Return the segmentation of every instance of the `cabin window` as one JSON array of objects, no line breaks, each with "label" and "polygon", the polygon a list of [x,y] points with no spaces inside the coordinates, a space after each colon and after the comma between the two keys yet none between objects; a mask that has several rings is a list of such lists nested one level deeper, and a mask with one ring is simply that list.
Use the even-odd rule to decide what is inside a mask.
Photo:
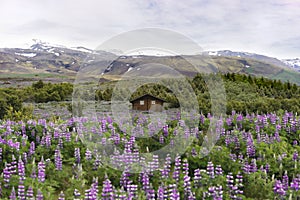
[{"label": "cabin window", "polygon": [[151,101],[151,104],[154,105],[155,105],[155,100]]},{"label": "cabin window", "polygon": [[144,100],[141,100],[140,103],[140,105],[144,105]]}]

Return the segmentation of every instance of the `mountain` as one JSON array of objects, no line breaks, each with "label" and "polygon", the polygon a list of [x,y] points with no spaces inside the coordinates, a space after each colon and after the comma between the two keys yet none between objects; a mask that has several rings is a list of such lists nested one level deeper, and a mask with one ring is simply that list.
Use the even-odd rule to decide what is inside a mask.
[{"label": "mountain", "polygon": [[[129,74],[142,69],[152,70],[152,73],[156,73],[155,69],[151,67],[155,63],[159,63],[163,65],[171,67],[180,73],[187,76],[191,76],[195,75],[194,67],[198,68],[200,72],[208,73],[220,71],[224,73],[229,72],[248,74],[256,76],[263,76],[268,78],[294,82],[300,85],[300,72],[291,71],[294,69],[299,70],[299,59],[292,60],[281,60],[257,54],[242,52],[233,52],[228,50],[212,52],[214,51],[205,52],[201,55],[173,56],[140,55],[118,56],[115,54],[103,51],[96,51],[83,47],[75,47],[69,48],[59,45],[55,45],[35,40],[31,46],[23,49],[19,48],[4,48],[0,49],[0,79],[7,79],[14,80],[17,78],[21,81],[27,80],[34,81],[38,79],[44,79],[50,81],[74,81],[80,70],[79,75],[85,76],[93,79],[110,80],[120,79],[125,74]],[[191,63],[196,65],[192,67]],[[156,74],[159,75],[159,69]]]},{"label": "mountain", "polygon": [[279,60],[279,59],[263,55],[253,53],[243,52],[238,52],[227,50],[222,50],[220,51],[208,51],[204,52],[204,54],[214,56],[222,56],[231,57],[248,58],[253,59],[265,62],[279,66],[284,67],[289,67],[283,60]]},{"label": "mountain", "polygon": [[300,59],[298,58],[294,59],[286,59],[282,60],[286,65],[296,70],[296,71],[300,72]]}]

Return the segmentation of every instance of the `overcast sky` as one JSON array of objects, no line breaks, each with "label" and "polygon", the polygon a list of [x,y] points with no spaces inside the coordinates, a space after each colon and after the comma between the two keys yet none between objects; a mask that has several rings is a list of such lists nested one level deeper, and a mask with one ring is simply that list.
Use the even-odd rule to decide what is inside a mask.
[{"label": "overcast sky", "polygon": [[124,32],[142,28],[164,28],[181,33],[195,41],[205,50],[221,50],[225,49],[258,53],[281,58],[289,58],[300,57],[300,0],[188,0],[184,1],[166,0],[88,0],[81,1],[73,0],[0,0],[0,47],[16,47],[31,43],[33,38],[40,39],[47,42],[69,46],[83,46],[93,49],[113,36]]}]

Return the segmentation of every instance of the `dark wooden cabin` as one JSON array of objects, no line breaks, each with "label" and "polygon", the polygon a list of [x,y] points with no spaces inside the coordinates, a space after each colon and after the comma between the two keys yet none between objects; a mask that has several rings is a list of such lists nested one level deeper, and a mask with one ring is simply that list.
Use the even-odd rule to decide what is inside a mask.
[{"label": "dark wooden cabin", "polygon": [[132,102],[132,108],[133,110],[148,111],[162,112],[163,110],[163,103],[166,102],[165,100],[158,98],[149,94],[145,94],[145,95],[138,97],[130,101],[131,104]]}]

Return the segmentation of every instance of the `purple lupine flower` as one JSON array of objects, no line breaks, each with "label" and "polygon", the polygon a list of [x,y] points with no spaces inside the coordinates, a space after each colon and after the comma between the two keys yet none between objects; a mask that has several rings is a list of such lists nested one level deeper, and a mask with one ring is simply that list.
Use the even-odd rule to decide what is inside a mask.
[{"label": "purple lupine flower", "polygon": [[174,169],[173,175],[172,176],[174,180],[178,183],[179,181],[180,172],[181,168],[181,160],[179,155],[178,154],[175,158]]},{"label": "purple lupine flower", "polygon": [[38,164],[38,181],[40,182],[44,182],[45,180],[46,175],[45,172],[45,168],[46,168],[43,156],[42,156],[41,160]]},{"label": "purple lupine flower", "polygon": [[27,156],[27,153],[25,151],[23,154],[23,160],[24,164],[27,164],[27,158],[28,160]]},{"label": "purple lupine flower", "polygon": [[12,162],[9,164],[11,164],[10,169],[10,173],[13,174],[17,174],[17,163],[16,159],[14,155],[12,155]]},{"label": "purple lupine flower", "polygon": [[138,186],[133,184],[128,184],[127,189],[128,192],[130,197],[134,198],[132,199],[136,198],[136,191],[137,193]]},{"label": "purple lupine flower", "polygon": [[80,200],[80,196],[81,196],[80,192],[76,189],[74,189],[74,194],[73,192],[74,198],[74,200]]},{"label": "purple lupine flower", "polygon": [[21,158],[21,157],[20,155],[18,162],[18,175],[20,176],[20,180],[23,180],[21,181],[25,180],[25,167],[23,162]]},{"label": "purple lupine flower", "polygon": [[159,186],[157,193],[157,199],[160,200],[164,200],[164,195],[165,191],[163,186],[161,186],[163,185]]},{"label": "purple lupine flower", "polygon": [[243,189],[242,189],[244,185],[243,184],[243,177],[241,173],[239,171],[237,175],[236,174],[236,178],[235,182],[236,180],[236,185],[238,188],[236,192],[238,193],[236,194],[243,194]]},{"label": "purple lupine flower", "polygon": [[65,196],[63,192],[64,191],[61,191],[59,196],[58,200],[65,200]]},{"label": "purple lupine flower", "polygon": [[3,171],[4,183],[4,187],[7,188],[9,187],[10,177],[11,179],[11,174],[9,168],[10,168],[10,164],[6,163],[5,162],[5,167]]},{"label": "purple lupine flower", "polygon": [[26,200],[33,200],[34,198],[34,194],[33,190],[31,186],[29,186],[27,191],[26,194]]},{"label": "purple lupine flower", "polygon": [[145,172],[144,172],[140,175],[143,175],[141,177],[142,189],[146,192],[150,187],[150,182],[148,174]]},{"label": "purple lupine flower", "polygon": [[187,159],[184,159],[182,165],[183,174],[186,175],[190,174],[189,173],[189,165]]},{"label": "purple lupine flower", "polygon": [[169,176],[171,165],[171,158],[169,154],[168,154],[165,160],[164,168],[161,170],[161,174],[163,178],[168,178]]},{"label": "purple lupine flower", "polygon": [[48,133],[45,137],[45,143],[47,148],[50,148],[51,144],[51,135],[49,134]]},{"label": "purple lupine flower", "polygon": [[268,173],[270,169],[270,165],[268,163],[265,165],[265,169],[267,173]]},{"label": "purple lupine flower", "polygon": [[184,190],[184,194],[186,198],[189,197],[192,192],[191,187],[190,177],[186,174],[183,179],[185,180],[183,180],[184,184],[183,182]]},{"label": "purple lupine flower", "polygon": [[80,163],[80,149],[79,148],[75,148],[74,154],[76,161],[76,163]]},{"label": "purple lupine flower", "polygon": [[29,156],[32,156],[35,152],[35,143],[32,141],[30,144],[29,152]]},{"label": "purple lupine flower", "polygon": [[273,190],[274,188],[274,193],[279,195],[280,196],[285,196],[286,195],[286,191],[285,191],[283,186],[280,180],[276,180],[275,184]]},{"label": "purple lupine flower", "polygon": [[66,142],[71,142],[71,133],[69,132],[67,132],[64,134]]},{"label": "purple lupine flower", "polygon": [[194,172],[194,185],[197,189],[198,188],[201,186],[201,180],[202,178],[200,169],[195,169]]},{"label": "purple lupine flower", "polygon": [[293,178],[292,183],[291,181],[290,188],[293,190],[298,191],[300,189],[299,184],[300,180],[299,182],[299,178]]},{"label": "purple lupine flower", "polygon": [[97,154],[95,160],[93,164],[93,170],[97,170],[98,168],[101,164],[100,156]]},{"label": "purple lupine flower", "polygon": [[297,146],[298,145],[298,141],[296,140],[293,141],[293,146]]},{"label": "purple lupine flower", "polygon": [[250,136],[252,135],[250,135],[247,140],[247,150],[246,148],[247,152],[247,155],[250,157],[254,157],[255,155],[255,148],[252,137]]},{"label": "purple lupine flower", "polygon": [[176,188],[175,188],[173,189],[172,190],[170,196],[170,200],[180,200],[180,195]]},{"label": "purple lupine flower", "polygon": [[91,160],[92,158],[92,152],[88,149],[86,149],[85,156],[86,160]]},{"label": "purple lupine flower", "polygon": [[253,173],[257,171],[256,159],[252,159],[251,162],[250,167],[250,171]]},{"label": "purple lupine flower", "polygon": [[231,190],[232,190],[234,182],[232,173],[231,172],[227,174],[229,175],[226,176],[227,187]]},{"label": "purple lupine flower", "polygon": [[38,189],[36,197],[36,200],[43,200],[44,198],[43,193]]},{"label": "purple lupine flower", "polygon": [[217,165],[215,171],[217,176],[218,175],[222,175],[223,173],[223,171],[221,165]]},{"label": "purple lupine flower", "polygon": [[13,185],[11,192],[10,197],[9,195],[10,200],[16,200],[17,198],[16,199],[16,194],[14,186]]},{"label": "purple lupine flower", "polygon": [[287,171],[285,171],[284,176],[283,174],[282,181],[283,188],[286,192],[288,189],[289,183],[289,179],[287,173]]},{"label": "purple lupine flower", "polygon": [[298,152],[296,150],[293,155],[293,159],[295,162],[298,158]]},{"label": "purple lupine flower", "polygon": [[130,173],[125,169],[122,173],[120,180],[120,185],[126,189],[127,187],[128,182],[129,184],[130,178],[129,180]]},{"label": "purple lupine flower", "polygon": [[207,167],[207,173],[210,177],[211,178],[213,179],[215,177],[214,174],[214,166],[212,162],[208,162]]},{"label": "purple lupine flower", "polygon": [[59,138],[58,145],[60,149],[63,149],[63,143],[64,143],[62,138]]},{"label": "purple lupine flower", "polygon": [[160,143],[163,144],[164,144],[164,136],[162,135],[160,135],[159,140]]},{"label": "purple lupine flower", "polygon": [[107,178],[103,183],[102,195],[102,199],[105,200],[111,200],[113,197],[114,196],[113,191],[113,187],[109,179]]},{"label": "purple lupine flower", "polygon": [[2,156],[3,150],[0,146],[0,162],[2,162]]},{"label": "purple lupine flower", "polygon": [[60,171],[62,170],[62,162],[61,153],[59,149],[57,148],[55,151],[54,157],[56,169]]},{"label": "purple lupine flower", "polygon": [[147,200],[155,200],[155,190],[153,189],[148,189],[146,192],[146,196]]},{"label": "purple lupine flower", "polygon": [[25,194],[25,187],[23,182],[21,181],[20,180],[18,187],[18,199],[23,200],[25,200],[26,199]]}]

